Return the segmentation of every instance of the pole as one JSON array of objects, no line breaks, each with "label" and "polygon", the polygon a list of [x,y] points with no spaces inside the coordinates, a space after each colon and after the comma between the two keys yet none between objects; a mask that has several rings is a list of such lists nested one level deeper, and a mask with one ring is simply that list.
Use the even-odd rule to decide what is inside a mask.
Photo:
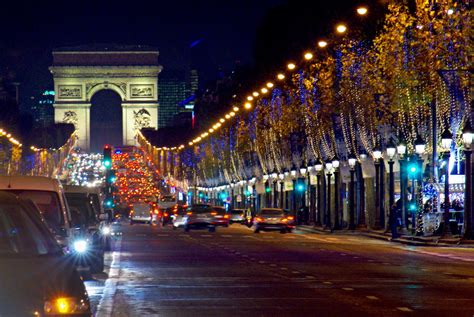
[{"label": "pole", "polygon": [[465,156],[465,186],[464,209],[464,239],[472,239],[472,207],[471,203],[472,189],[472,177],[471,156],[472,152],[469,148],[464,150]]},{"label": "pole", "polygon": [[450,221],[450,214],[449,209],[450,209],[449,188],[449,165],[450,151],[447,151],[446,154],[445,175],[445,184],[444,193],[445,197],[444,220],[444,231],[443,235],[446,236],[450,236],[451,234]]},{"label": "pole", "polygon": [[334,203],[335,208],[334,213],[335,213],[334,220],[334,227],[333,225],[334,230],[338,230],[340,229],[339,216],[340,211],[339,210],[339,170],[340,169],[336,168],[334,174],[335,184]]},{"label": "pole", "polygon": [[328,171],[327,176],[327,199],[325,219],[325,226],[330,229],[332,230],[331,221],[331,175],[332,175],[330,171]]},{"label": "pole", "polygon": [[381,226],[380,211],[380,179],[379,175],[380,173],[379,169],[380,163],[377,158],[374,163],[375,167],[375,185],[376,189],[375,196],[375,207],[376,211],[375,226],[379,230]]},{"label": "pole", "polygon": [[354,193],[355,187],[355,172],[354,168],[350,168],[350,177],[349,198],[349,225],[348,229],[350,230],[354,230],[355,228],[355,191]]}]

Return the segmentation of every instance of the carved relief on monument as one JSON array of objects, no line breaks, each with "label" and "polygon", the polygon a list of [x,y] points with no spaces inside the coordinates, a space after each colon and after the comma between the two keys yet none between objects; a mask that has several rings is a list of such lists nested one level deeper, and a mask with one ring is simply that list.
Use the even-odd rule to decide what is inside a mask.
[{"label": "carved relief on monument", "polygon": [[74,124],[77,130],[78,124],[78,116],[76,112],[72,111],[66,111],[64,114],[62,122],[67,123]]},{"label": "carved relief on monument", "polygon": [[134,121],[134,129],[138,130],[142,128],[146,128],[151,126],[151,116],[149,112],[146,109],[142,108],[141,110],[137,111],[133,111]]},{"label": "carved relief on monument", "polygon": [[153,84],[131,84],[130,87],[130,92],[131,90],[130,97],[133,98],[153,98],[154,96],[154,88]]},{"label": "carved relief on monument", "polygon": [[80,99],[82,96],[82,86],[80,85],[58,85],[58,98],[61,99]]},{"label": "carved relief on monument", "polygon": [[113,85],[117,87],[122,91],[125,96],[126,94],[127,84],[124,82],[117,83],[101,82],[88,82],[90,83],[86,83],[86,95],[89,95],[92,90],[93,89],[97,86],[100,85],[104,85],[105,88],[108,88],[109,85]]}]

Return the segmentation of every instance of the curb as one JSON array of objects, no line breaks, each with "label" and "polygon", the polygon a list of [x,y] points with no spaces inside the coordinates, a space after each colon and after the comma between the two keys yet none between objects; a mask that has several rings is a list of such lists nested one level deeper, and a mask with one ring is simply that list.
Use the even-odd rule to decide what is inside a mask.
[{"label": "curb", "polygon": [[[392,242],[413,246],[440,247],[474,248],[474,241],[469,240],[464,242],[460,239],[450,239],[452,240],[441,239],[441,238],[435,241],[419,241],[424,238],[414,237],[404,237],[393,239],[388,235],[371,231],[350,231],[342,230],[335,232],[340,235],[362,236],[374,239],[383,240],[383,241]],[[315,227],[317,228],[306,226],[297,226],[296,228],[301,231],[308,233],[322,234],[326,235],[330,235],[334,233],[329,230],[321,228]]]}]

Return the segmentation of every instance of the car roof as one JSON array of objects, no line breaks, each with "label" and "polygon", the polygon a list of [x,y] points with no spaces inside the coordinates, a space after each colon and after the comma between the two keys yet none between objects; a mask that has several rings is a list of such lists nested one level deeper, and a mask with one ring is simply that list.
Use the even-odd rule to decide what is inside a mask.
[{"label": "car roof", "polygon": [[65,192],[78,193],[89,193],[100,194],[100,189],[97,187],[89,187],[73,185],[63,185]]},{"label": "car roof", "polygon": [[59,180],[52,178],[40,176],[0,176],[0,190],[37,190],[52,191],[56,192],[60,191],[61,187]]}]

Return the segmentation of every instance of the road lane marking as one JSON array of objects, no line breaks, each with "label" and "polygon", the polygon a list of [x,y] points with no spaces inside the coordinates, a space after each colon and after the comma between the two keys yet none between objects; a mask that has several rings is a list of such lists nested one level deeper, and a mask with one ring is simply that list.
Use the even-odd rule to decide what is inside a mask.
[{"label": "road lane marking", "polygon": [[407,307],[397,307],[398,310],[405,312],[413,312],[413,310]]},{"label": "road lane marking", "polygon": [[371,300],[378,300],[379,298],[378,297],[369,295],[370,296],[367,296],[365,297]]}]

